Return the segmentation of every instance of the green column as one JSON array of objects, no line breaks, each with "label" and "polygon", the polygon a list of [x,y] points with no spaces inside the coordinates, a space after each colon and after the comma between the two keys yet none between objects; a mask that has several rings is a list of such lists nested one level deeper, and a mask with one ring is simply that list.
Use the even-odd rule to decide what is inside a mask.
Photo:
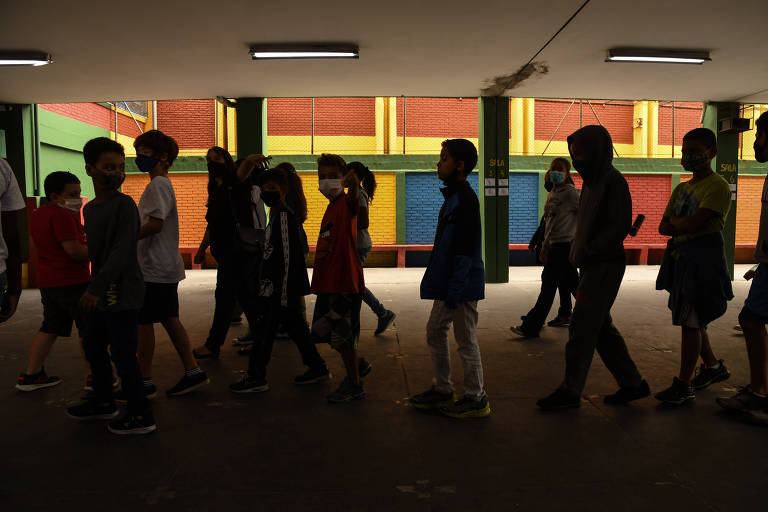
[{"label": "green column", "polygon": [[236,128],[237,150],[238,158],[243,158],[250,154],[267,154],[267,102],[265,98],[238,98],[235,105],[236,109]]},{"label": "green column", "polygon": [[712,130],[717,136],[717,156],[713,163],[714,170],[728,182],[732,191],[732,198],[731,207],[722,233],[724,238],[726,258],[731,278],[734,279],[735,244],[737,205],[739,133],[718,133],[718,120],[733,117],[739,117],[739,103],[708,103],[705,108],[703,126]]},{"label": "green column", "polygon": [[481,213],[483,229],[483,252],[486,274],[486,281],[490,283],[506,283],[509,279],[509,162],[509,99],[504,97],[481,97],[479,101],[479,158],[478,167],[480,174],[479,184]]}]

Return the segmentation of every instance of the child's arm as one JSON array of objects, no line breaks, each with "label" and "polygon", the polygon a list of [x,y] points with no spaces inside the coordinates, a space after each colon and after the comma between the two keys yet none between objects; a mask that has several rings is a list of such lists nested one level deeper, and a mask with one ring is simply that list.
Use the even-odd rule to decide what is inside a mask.
[{"label": "child's arm", "polygon": [[242,182],[249,178],[253,171],[256,167],[265,168],[268,162],[271,158],[260,154],[251,154],[243,161],[236,171],[236,174],[238,181]]},{"label": "child's arm", "polygon": [[699,208],[692,216],[686,217],[668,217],[669,225],[673,231],[673,235],[682,235],[695,232],[703,228],[714,216],[718,215],[718,213],[712,210],[705,208]]},{"label": "child's arm", "polygon": [[287,307],[288,305],[287,291],[289,272],[290,258],[290,235],[288,223],[288,215],[284,210],[280,214],[280,225],[283,254],[283,262],[284,266],[283,271],[283,277],[281,297],[281,307]]},{"label": "child's arm", "polygon": [[89,255],[88,251],[87,246],[83,244],[76,240],[66,240],[61,242],[61,245],[66,254],[72,259],[79,262],[89,261]]},{"label": "child's arm", "polygon": [[194,259],[194,263],[198,264],[202,263],[205,259],[205,253],[207,249],[210,245],[210,232],[207,226],[204,235],[197,252]]},{"label": "child's arm", "polygon": [[152,217],[150,217],[146,223],[142,225],[139,235],[139,239],[143,239],[145,238],[161,232],[164,224],[164,220]]},{"label": "child's arm", "polygon": [[676,233],[670,222],[670,216],[664,216],[661,221],[658,230],[661,235],[668,236],[674,236]]},{"label": "child's arm", "polygon": [[351,170],[344,178],[342,184],[343,187],[348,189],[346,196],[349,207],[353,211],[359,211],[359,183],[356,174]]},{"label": "child's arm", "polygon": [[444,304],[450,309],[455,309],[460,301],[463,291],[467,284],[475,250],[480,243],[480,234],[476,227],[480,222],[479,208],[472,208],[467,205],[460,205],[455,212],[456,219],[453,245],[455,250],[451,275],[448,284],[448,292]]}]

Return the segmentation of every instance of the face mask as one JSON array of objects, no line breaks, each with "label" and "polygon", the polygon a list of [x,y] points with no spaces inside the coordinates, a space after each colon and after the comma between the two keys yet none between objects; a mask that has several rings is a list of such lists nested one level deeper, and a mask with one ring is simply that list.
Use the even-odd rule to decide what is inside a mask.
[{"label": "face mask", "polygon": [[224,163],[212,161],[207,163],[207,167],[210,174],[215,178],[219,178],[225,176],[227,173],[227,167]]},{"label": "face mask", "polygon": [[99,170],[97,170],[93,177],[95,182],[104,190],[109,191],[117,190],[121,185],[125,179],[125,174],[121,172],[111,173],[105,173]]},{"label": "face mask", "polygon": [[342,179],[320,179],[319,182],[319,190],[324,196],[330,200],[332,200],[339,196],[343,191],[342,183]]},{"label": "face mask", "polygon": [[251,188],[251,199],[253,203],[257,203],[259,200],[263,200],[263,194],[260,187],[254,184]]},{"label": "face mask", "polygon": [[547,192],[549,192],[553,189],[554,185],[551,181],[547,180],[545,180],[544,187]]},{"label": "face mask", "polygon": [[281,195],[279,191],[265,191],[261,193],[261,198],[265,205],[272,208],[280,203]]},{"label": "face mask", "polygon": [[765,151],[766,147],[763,145],[759,145],[757,141],[753,144],[755,155],[755,160],[760,163],[764,163],[768,161],[765,155]]},{"label": "face mask", "polygon": [[705,165],[709,160],[708,156],[703,153],[700,154],[688,155],[681,157],[681,164],[684,169],[688,172],[694,172],[698,169]]},{"label": "face mask", "polygon": [[82,207],[82,198],[71,198],[69,199],[65,199],[63,205],[60,205],[64,208],[74,212],[79,212]]},{"label": "face mask", "polygon": [[561,183],[564,182],[565,176],[566,175],[562,172],[558,171],[551,171],[549,175],[549,179],[550,179],[552,183],[556,185]]},{"label": "face mask", "polygon": [[140,171],[147,173],[152,171],[160,160],[144,155],[137,155],[135,162]]}]

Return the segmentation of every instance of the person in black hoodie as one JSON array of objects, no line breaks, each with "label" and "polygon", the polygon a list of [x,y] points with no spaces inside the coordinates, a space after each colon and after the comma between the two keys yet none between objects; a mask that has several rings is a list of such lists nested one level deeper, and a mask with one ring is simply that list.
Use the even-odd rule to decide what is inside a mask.
[{"label": "person in black hoodie", "polygon": [[603,126],[591,125],[574,132],[567,139],[573,166],[584,180],[578,212],[576,234],[571,247],[571,260],[581,271],[581,278],[576,295],[576,303],[569,329],[569,340],[566,346],[566,365],[564,381],[555,392],[537,402],[542,409],[549,410],[573,408],[579,407],[588,372],[596,349],[621,388],[615,394],[605,397],[606,404],[621,404],[651,395],[648,384],[641,376],[627,349],[624,339],[612,322],[610,310],[618,293],[625,270],[626,260],[623,242],[629,232],[632,222],[632,203],[627,181],[612,164],[612,139]]}]

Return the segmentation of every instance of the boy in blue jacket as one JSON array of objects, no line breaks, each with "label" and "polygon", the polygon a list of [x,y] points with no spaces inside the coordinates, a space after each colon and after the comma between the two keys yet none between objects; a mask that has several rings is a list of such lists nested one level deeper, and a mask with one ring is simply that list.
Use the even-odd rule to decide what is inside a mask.
[{"label": "boy in blue jacket", "polygon": [[[477,150],[470,141],[463,139],[451,139],[443,142],[437,169],[438,176],[446,186],[441,191],[445,199],[440,211],[433,250],[421,286],[421,299],[435,300],[427,326],[427,342],[430,348],[435,377],[430,389],[411,398],[412,406],[421,409],[438,409],[446,416],[457,418],[476,418],[490,416],[491,409],[484,388],[481,357],[476,335],[476,327],[478,318],[477,301],[484,299],[485,278],[481,244],[481,222],[478,198],[467,181],[467,177],[477,164]],[[464,369],[464,397],[457,401],[452,387],[448,333],[451,322],[454,326],[454,332]]]}]

